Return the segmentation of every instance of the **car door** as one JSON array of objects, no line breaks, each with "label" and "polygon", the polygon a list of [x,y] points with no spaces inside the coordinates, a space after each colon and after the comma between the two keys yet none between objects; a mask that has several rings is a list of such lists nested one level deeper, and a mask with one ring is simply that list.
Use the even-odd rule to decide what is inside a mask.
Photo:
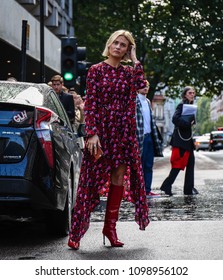
[{"label": "car door", "polygon": [[52,124],[54,148],[55,152],[56,169],[55,176],[57,188],[58,197],[58,201],[61,200],[62,205],[68,188],[68,180],[71,170],[72,165],[73,167],[72,172],[73,184],[73,188],[76,192],[77,177],[79,176],[80,168],[80,150],[77,144],[77,140],[71,124],[64,108],[62,104],[54,91],[50,91],[47,96],[46,105],[52,110],[59,116],[60,122]]}]

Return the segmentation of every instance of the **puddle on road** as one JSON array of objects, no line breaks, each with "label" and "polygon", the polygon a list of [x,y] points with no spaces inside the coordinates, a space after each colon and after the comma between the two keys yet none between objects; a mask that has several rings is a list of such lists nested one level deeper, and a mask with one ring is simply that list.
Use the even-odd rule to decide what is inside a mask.
[{"label": "puddle on road", "polygon": [[[149,210],[149,219],[152,221],[166,221],[168,220],[173,221],[196,220],[223,220],[223,180],[206,180],[204,186],[196,186],[200,194],[193,196],[184,196],[182,191],[182,187],[178,186],[174,186],[173,191],[175,194],[174,196],[170,197],[163,195],[161,197],[157,198],[148,199]],[[134,221],[134,205],[128,202],[123,201],[121,205],[119,217],[119,221]],[[103,221],[104,217],[106,202],[105,198],[102,198],[100,205],[95,211],[92,215],[92,221]],[[155,193],[159,192],[159,190],[153,190]]]}]

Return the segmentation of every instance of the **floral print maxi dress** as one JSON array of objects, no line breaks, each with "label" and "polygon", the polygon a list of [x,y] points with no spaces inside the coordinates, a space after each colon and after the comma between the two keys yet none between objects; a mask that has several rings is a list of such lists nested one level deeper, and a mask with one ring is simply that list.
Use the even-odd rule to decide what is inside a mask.
[{"label": "floral print maxi dress", "polygon": [[133,67],[120,65],[117,69],[104,62],[94,65],[89,69],[87,79],[87,91],[85,105],[85,112],[86,132],[89,137],[98,134],[104,154],[97,162],[85,147],[75,206],[73,210],[72,221],[72,225],[70,233],[70,238],[77,243],[83,236],[89,227],[90,221],[90,214],[99,203],[100,199],[99,195],[105,185],[110,179],[110,173],[112,169],[117,167],[122,164],[126,164],[130,173],[130,190],[131,200],[135,205],[135,220],[142,231],[149,224],[148,213],[148,207],[147,203],[139,149],[136,137],[136,121],[135,117],[136,101],[136,90],[145,87],[144,75],[142,66],[139,62]]}]

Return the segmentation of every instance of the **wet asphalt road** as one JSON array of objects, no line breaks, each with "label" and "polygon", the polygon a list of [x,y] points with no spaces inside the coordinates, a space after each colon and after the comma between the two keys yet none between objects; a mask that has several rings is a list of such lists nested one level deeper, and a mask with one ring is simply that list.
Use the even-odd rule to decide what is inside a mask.
[{"label": "wet asphalt road", "polygon": [[[161,195],[159,198],[154,198],[148,199],[148,203],[150,210],[149,216],[151,221],[160,221],[209,220],[223,220],[223,151],[212,152],[200,151],[195,153],[196,160],[195,163],[195,188],[199,191],[199,195],[195,196],[187,196],[183,195],[184,170],[180,172],[173,186],[172,190],[174,194],[173,198],[162,195],[159,189],[163,181],[170,171],[170,165],[169,161],[170,151],[167,147],[165,151],[165,158],[155,158],[152,191]],[[120,216],[120,220],[127,221],[134,221],[134,205],[124,201],[121,206]],[[101,203],[96,212],[93,213],[92,220],[99,221],[103,220],[106,203],[103,197]]]}]

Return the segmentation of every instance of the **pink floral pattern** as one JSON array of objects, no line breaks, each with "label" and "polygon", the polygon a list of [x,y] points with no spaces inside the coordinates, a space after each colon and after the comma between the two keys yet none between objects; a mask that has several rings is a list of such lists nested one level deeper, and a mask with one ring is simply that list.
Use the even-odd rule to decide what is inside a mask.
[{"label": "pink floral pattern", "polygon": [[89,153],[85,148],[82,164],[80,178],[77,193],[77,198],[72,217],[72,225],[70,233],[70,238],[77,243],[83,236],[89,227],[90,221],[90,214],[100,202],[100,197],[109,186],[110,177],[110,173],[112,169],[117,167],[121,164],[126,164],[128,167],[126,175],[126,183],[129,187],[124,194],[127,200],[135,204],[135,220],[138,224],[140,229],[144,230],[149,223],[148,214],[148,206],[146,198],[145,189],[138,143],[136,137],[136,121],[135,117],[136,97],[136,90],[145,87],[144,75],[142,66],[139,62],[135,67],[120,65],[117,69],[103,62],[102,62],[91,67],[88,72],[87,83],[87,90],[85,106],[85,113],[86,131],[88,136],[98,134],[104,154],[97,162]]}]

